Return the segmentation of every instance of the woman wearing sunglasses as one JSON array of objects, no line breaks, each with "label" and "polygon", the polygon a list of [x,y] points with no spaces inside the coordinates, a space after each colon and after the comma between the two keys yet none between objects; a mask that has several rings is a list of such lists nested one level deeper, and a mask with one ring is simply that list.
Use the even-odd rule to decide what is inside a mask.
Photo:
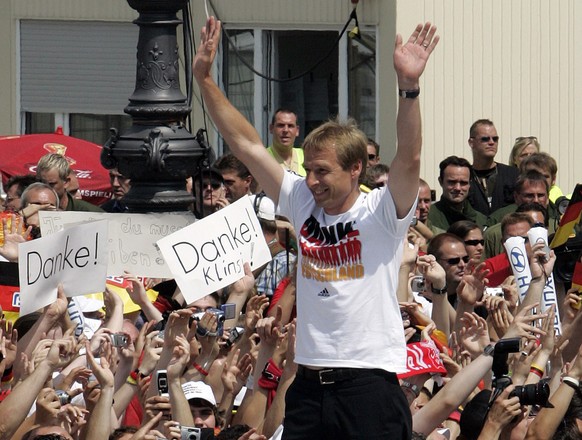
[{"label": "woman wearing sunglasses", "polygon": [[475,264],[483,260],[484,242],[483,234],[479,226],[474,222],[466,220],[462,220],[454,223],[450,226],[447,232],[452,233],[464,241],[467,254]]}]

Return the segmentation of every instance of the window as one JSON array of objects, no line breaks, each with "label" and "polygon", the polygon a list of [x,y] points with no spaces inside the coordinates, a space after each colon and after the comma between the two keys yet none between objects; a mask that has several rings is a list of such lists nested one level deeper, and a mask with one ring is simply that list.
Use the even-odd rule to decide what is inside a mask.
[{"label": "window", "polygon": [[[295,143],[300,144],[309,132],[326,120],[339,114],[348,114],[356,119],[365,133],[372,138],[376,135],[376,77],[375,72],[376,56],[374,32],[369,30],[363,34],[363,40],[347,39],[347,56],[341,58],[337,43],[338,33],[334,31],[238,29],[227,29],[231,44],[223,37],[222,83],[228,98],[256,128],[266,144],[270,144],[269,125],[273,112],[281,106],[296,111],[301,134]],[[267,79],[254,74],[249,66],[263,74]],[[347,67],[339,63],[340,58],[347,59]],[[297,78],[290,81],[276,81],[272,79]],[[349,107],[340,109],[340,101]]]},{"label": "window", "polygon": [[364,32],[361,39],[348,39],[348,71],[349,93],[349,114],[358,121],[359,127],[365,132],[367,136],[374,139],[376,136],[376,52],[375,48],[376,42],[374,33]]}]

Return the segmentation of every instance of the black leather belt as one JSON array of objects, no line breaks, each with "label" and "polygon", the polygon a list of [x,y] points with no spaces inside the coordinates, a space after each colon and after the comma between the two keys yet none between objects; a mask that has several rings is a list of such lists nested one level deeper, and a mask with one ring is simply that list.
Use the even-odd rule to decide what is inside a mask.
[{"label": "black leather belt", "polygon": [[310,381],[315,381],[322,385],[327,385],[345,381],[351,379],[369,376],[380,376],[385,378],[392,383],[397,384],[398,380],[395,374],[379,369],[340,368],[337,368],[314,370],[299,364],[298,369],[297,376]]}]

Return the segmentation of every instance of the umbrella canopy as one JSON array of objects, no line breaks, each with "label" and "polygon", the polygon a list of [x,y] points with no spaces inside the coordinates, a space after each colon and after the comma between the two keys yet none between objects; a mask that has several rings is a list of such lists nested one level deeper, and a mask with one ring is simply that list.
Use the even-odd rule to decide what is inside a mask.
[{"label": "umbrella canopy", "polygon": [[100,163],[101,146],[84,140],[64,135],[60,127],[55,134],[36,134],[0,137],[0,171],[2,175],[2,183],[6,184],[7,180],[14,175],[35,174],[38,161],[44,155],[50,153],[59,153],[65,157],[78,178],[83,199],[96,205],[100,205],[111,197],[111,187],[108,172]]}]

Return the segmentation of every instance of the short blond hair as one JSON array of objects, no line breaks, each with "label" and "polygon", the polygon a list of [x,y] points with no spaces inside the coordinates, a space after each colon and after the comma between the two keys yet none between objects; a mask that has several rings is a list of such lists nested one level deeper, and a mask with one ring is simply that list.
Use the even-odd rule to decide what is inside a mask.
[{"label": "short blond hair", "polygon": [[303,145],[305,151],[312,151],[316,152],[328,149],[335,149],[339,164],[343,170],[347,170],[359,161],[362,163],[362,175],[365,174],[368,158],[367,147],[368,141],[366,135],[359,129],[354,119],[350,118],[347,121],[341,122],[337,119],[327,121],[309,133],[305,139]]},{"label": "short blond hair", "polygon": [[49,171],[53,169],[57,169],[59,177],[63,180],[67,179],[71,171],[70,165],[64,156],[60,154],[56,153],[50,153],[41,157],[37,165],[36,174],[39,179],[42,172]]}]

